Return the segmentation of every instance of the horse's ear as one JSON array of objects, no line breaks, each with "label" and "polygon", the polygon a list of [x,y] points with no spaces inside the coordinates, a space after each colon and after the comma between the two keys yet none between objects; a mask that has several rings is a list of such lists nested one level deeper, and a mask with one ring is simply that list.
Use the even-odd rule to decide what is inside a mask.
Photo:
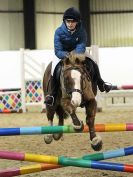
[{"label": "horse's ear", "polygon": [[79,65],[83,64],[82,63],[85,59],[85,55],[83,54],[76,54],[75,57],[75,64]]},{"label": "horse's ear", "polygon": [[75,64],[80,65],[81,63],[80,59],[78,58],[75,59]]},{"label": "horse's ear", "polygon": [[65,58],[67,59],[64,59],[64,65],[69,65],[70,63],[70,62],[69,58]]}]

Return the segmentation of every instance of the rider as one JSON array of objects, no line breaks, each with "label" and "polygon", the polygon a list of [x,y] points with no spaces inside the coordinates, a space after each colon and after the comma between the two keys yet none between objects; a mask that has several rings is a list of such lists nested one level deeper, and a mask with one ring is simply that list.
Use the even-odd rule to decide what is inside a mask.
[{"label": "rider", "polygon": [[[61,26],[56,29],[54,37],[54,48],[56,57],[53,61],[52,63],[51,80],[51,91],[50,95],[47,95],[45,99],[45,103],[53,106],[54,100],[56,98],[59,82],[57,81],[56,72],[60,67],[59,61],[65,58],[69,57],[69,53],[74,50],[77,53],[85,53],[86,49],[87,36],[86,32],[81,23],[81,19],[80,12],[76,9],[73,7],[69,8],[64,12],[63,18],[63,22]],[[111,90],[112,86],[107,84],[102,80],[98,66],[89,55],[89,59],[87,56],[86,62],[89,66],[90,62],[92,64],[95,71],[96,78],[98,87],[101,92],[108,92]],[[56,70],[55,68],[56,66]]]}]

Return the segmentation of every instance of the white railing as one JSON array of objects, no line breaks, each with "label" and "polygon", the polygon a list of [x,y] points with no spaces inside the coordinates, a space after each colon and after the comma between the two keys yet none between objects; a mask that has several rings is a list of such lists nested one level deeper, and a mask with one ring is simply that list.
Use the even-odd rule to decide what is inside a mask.
[{"label": "white railing", "polygon": [[103,93],[102,92],[100,100],[101,102],[103,107],[106,108],[121,107],[133,107],[133,90],[113,90],[108,93],[107,94]]}]

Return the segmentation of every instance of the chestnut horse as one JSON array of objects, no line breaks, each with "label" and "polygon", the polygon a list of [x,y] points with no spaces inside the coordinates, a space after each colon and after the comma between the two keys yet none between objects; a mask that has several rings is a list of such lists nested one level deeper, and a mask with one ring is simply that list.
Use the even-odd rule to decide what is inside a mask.
[{"label": "chestnut horse", "polygon": [[[76,111],[77,107],[85,107],[86,113],[86,124],[87,124],[89,128],[90,140],[92,148],[96,151],[98,151],[102,149],[102,141],[101,137],[96,135],[94,124],[95,124],[95,119],[97,107],[97,103],[95,97],[97,93],[97,84],[91,81],[91,78],[85,66],[85,55],[81,54],[77,54],[72,52],[71,53],[69,57],[61,61],[62,63],[62,67],[60,75],[60,85],[58,90],[57,91],[57,97],[53,106],[47,105],[46,106],[46,114],[48,119],[49,125],[53,126],[53,120],[55,112],[57,116],[59,120],[58,125],[64,125],[64,119],[68,116],[70,116],[72,120],[72,124],[75,130],[79,132],[80,131],[82,131],[84,126],[82,121],[77,118]],[[46,69],[44,75],[43,80],[43,84],[44,98],[49,92],[49,85],[51,73],[51,62]],[[51,143],[53,139],[58,140],[62,137],[62,134],[52,134],[54,135],[49,134],[44,137],[44,139],[47,144]]]}]

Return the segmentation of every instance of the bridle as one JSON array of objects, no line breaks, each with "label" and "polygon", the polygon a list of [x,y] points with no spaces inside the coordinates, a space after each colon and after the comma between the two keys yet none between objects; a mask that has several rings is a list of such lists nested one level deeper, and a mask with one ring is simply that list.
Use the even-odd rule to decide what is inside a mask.
[{"label": "bridle", "polygon": [[[64,80],[64,88],[68,96],[69,94],[71,96],[73,92],[77,92],[81,94],[82,95],[83,95],[83,91],[86,87],[86,81],[85,76],[86,78],[86,72],[84,72],[84,71],[81,67],[71,66],[69,67],[64,69],[64,67],[62,71]],[[67,71],[71,70],[69,71],[74,70],[76,70],[80,72],[81,74],[81,90],[79,89],[74,88],[72,89],[68,89],[67,87],[67,83],[64,76]],[[83,87],[84,84],[84,89]]]}]

